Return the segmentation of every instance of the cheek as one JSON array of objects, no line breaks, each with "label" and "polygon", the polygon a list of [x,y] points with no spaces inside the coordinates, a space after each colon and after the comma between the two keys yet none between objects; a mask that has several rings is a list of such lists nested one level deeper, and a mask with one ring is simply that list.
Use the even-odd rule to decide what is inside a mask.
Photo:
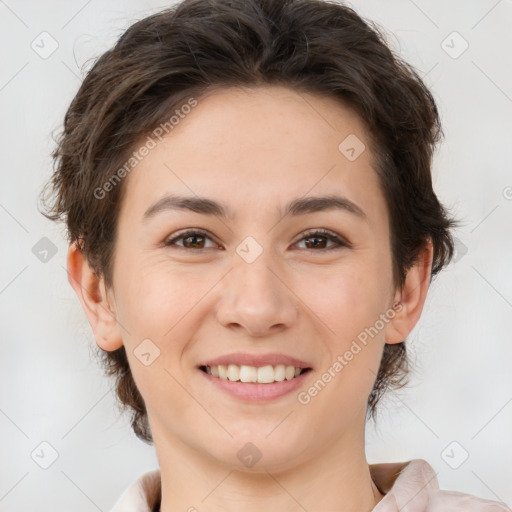
[{"label": "cheek", "polygon": [[328,280],[313,274],[296,281],[296,285],[301,287],[301,297],[308,297],[305,301],[315,314],[317,328],[325,355],[322,366],[318,373],[319,382],[311,390],[312,401],[315,399],[317,411],[333,406],[348,415],[349,411],[357,411],[366,406],[366,400],[373,386],[379,366],[384,344],[385,326],[390,318],[386,317],[391,279],[391,269],[385,267],[386,263],[376,258],[372,258],[338,271],[330,271]]},{"label": "cheek", "polygon": [[[118,285],[120,304],[117,312],[120,323],[127,329],[123,331],[123,340],[136,382],[142,393],[151,396],[162,386],[176,388],[171,375],[181,382],[191,376],[187,373],[195,364],[195,360],[191,360],[190,353],[194,346],[197,333],[211,313],[213,306],[211,299],[213,290],[218,290],[219,280],[226,271],[217,268],[198,265],[171,264],[168,259],[158,257],[137,261],[127,261],[123,271],[119,273],[120,279]],[[140,354],[143,341],[157,356],[151,364],[151,372],[137,359]]]},{"label": "cheek", "polygon": [[201,280],[195,280],[185,273],[172,270],[155,261],[139,267],[126,265],[123,278],[119,280],[118,286],[120,302],[117,311],[120,324],[124,327],[122,336],[133,377],[138,388],[149,408],[157,408],[165,397],[170,398],[175,408],[182,410],[191,405],[174,378],[183,383],[183,377],[180,367],[181,359],[194,328],[193,322],[197,323],[198,304],[212,286],[209,279],[202,276]]},{"label": "cheek", "polygon": [[305,313],[312,312],[318,320],[317,324],[325,334],[333,348],[337,346],[341,349],[367,327],[373,325],[386,310],[390,294],[391,284],[391,266],[369,254],[364,258],[354,258],[336,267],[317,269],[297,275],[293,283],[293,288],[306,306]]},{"label": "cheek", "polygon": [[118,312],[118,316],[130,332],[128,339],[130,344],[136,343],[140,337],[153,339],[158,345],[171,335],[178,326],[186,320],[186,316],[201,300],[216,281],[209,278],[210,274],[196,270],[192,273],[182,269],[177,269],[169,266],[169,262],[149,261],[142,265],[127,265],[126,270],[126,276],[119,287],[121,302]]}]

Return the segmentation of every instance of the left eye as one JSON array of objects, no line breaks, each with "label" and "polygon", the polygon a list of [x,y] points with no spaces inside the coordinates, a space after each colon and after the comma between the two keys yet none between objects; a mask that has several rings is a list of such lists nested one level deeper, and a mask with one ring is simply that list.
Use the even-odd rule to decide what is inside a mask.
[{"label": "left eye", "polygon": [[[327,249],[328,250],[335,249],[341,247],[347,247],[350,245],[339,236],[334,233],[327,230],[315,230],[317,231],[308,232],[298,243],[305,241],[313,241],[311,242],[306,242],[307,245],[306,250],[316,250],[315,248]],[[335,246],[325,247],[326,241],[330,241],[334,243]]]},{"label": "left eye", "polygon": [[[314,230],[306,233],[303,237],[297,244],[306,241],[306,250],[311,250],[324,249],[329,250],[341,247],[347,247],[350,245],[344,239],[332,232],[327,230]],[[205,246],[206,240],[213,241],[208,233],[204,231],[195,229],[180,233],[176,236],[165,241],[163,246],[175,246],[184,249],[194,249],[199,250],[208,249]],[[334,246],[326,247],[329,241],[334,243]],[[181,245],[175,242],[182,241]],[[214,242],[213,247],[218,246]]]}]

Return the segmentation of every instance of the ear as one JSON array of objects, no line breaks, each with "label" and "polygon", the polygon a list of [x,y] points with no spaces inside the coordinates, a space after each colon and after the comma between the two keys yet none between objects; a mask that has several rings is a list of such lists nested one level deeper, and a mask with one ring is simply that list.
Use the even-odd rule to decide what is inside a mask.
[{"label": "ear", "polygon": [[387,325],[386,332],[386,343],[391,344],[399,343],[405,340],[416,324],[420,317],[426,297],[430,282],[433,253],[433,246],[430,238],[425,244],[418,257],[414,265],[408,270],[403,287],[395,292],[394,301],[395,307],[393,308],[396,313]]},{"label": "ear", "polygon": [[67,263],[68,281],[75,291],[86,314],[94,334],[97,345],[105,351],[113,351],[123,346],[120,329],[116,316],[114,299],[109,299],[103,278],[98,277],[90,267],[84,255],[75,242],[68,248]]}]

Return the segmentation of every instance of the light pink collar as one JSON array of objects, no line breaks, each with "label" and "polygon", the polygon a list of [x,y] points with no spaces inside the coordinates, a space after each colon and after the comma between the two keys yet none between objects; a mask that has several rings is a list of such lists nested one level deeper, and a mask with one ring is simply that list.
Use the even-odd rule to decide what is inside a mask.
[{"label": "light pink collar", "polygon": [[[456,511],[473,512],[486,512],[511,511],[508,507],[497,502],[484,500],[471,495],[455,492],[439,490],[436,474],[431,466],[425,461],[421,459],[415,459],[407,462],[397,463],[375,464],[369,466],[372,478],[379,489],[385,496],[371,512],[452,512]],[[125,491],[118,500],[110,512],[153,512],[155,505],[160,499],[161,491],[160,470],[156,469],[140,475]]]}]

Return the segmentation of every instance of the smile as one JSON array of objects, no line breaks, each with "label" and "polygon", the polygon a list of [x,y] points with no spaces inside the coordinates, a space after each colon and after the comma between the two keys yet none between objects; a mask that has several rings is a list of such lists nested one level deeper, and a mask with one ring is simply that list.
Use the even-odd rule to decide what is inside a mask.
[{"label": "smile", "polygon": [[[199,372],[213,388],[244,402],[255,403],[265,403],[289,396],[305,385],[305,380],[313,373],[311,368],[304,368],[280,365],[273,366],[269,365],[258,367],[230,364],[226,365],[199,366]],[[256,375],[256,380],[247,381],[246,379],[254,379]]]},{"label": "smile", "polygon": [[227,364],[229,365],[223,365],[201,366],[200,369],[213,377],[234,382],[239,381],[243,383],[249,383],[270,384],[276,382],[281,382],[287,380],[291,380],[310,370],[310,368],[303,368],[290,365],[285,366],[281,364],[275,365],[267,365],[259,367],[246,365]]}]

